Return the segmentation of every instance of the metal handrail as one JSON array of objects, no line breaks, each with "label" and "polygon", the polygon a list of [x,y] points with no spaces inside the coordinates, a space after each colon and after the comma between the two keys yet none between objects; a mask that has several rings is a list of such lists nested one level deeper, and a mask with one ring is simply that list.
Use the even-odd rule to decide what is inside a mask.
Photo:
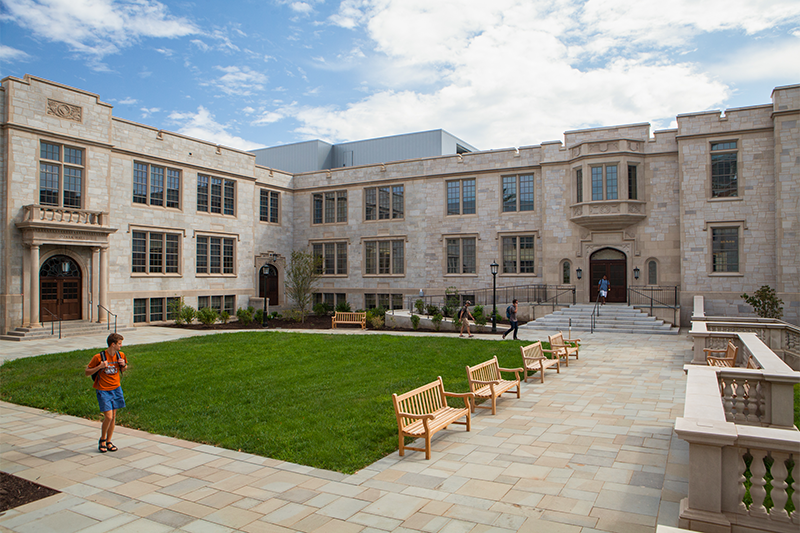
[{"label": "metal handrail", "polygon": [[[559,303],[558,299],[565,294],[572,292],[572,304],[576,304],[576,293],[574,285],[558,285],[533,284],[529,285],[496,287],[497,302],[510,302],[517,298],[520,302],[551,303],[555,306]],[[426,294],[422,296],[410,295],[406,297],[406,308],[413,311],[416,300],[422,300],[426,306],[431,305],[436,305],[440,307],[448,303],[458,306],[463,304],[464,299],[470,299],[474,305],[492,305],[492,288],[483,288],[481,289],[459,289],[459,295],[447,294],[443,291],[435,294]],[[556,291],[555,296],[550,296],[552,291]],[[454,301],[449,302],[450,298]]]},{"label": "metal handrail", "polygon": [[109,316],[109,315],[113,315],[114,319],[114,333],[117,333],[117,315],[112,312],[101,304],[97,304],[98,308],[98,318],[99,320],[100,309],[106,310],[107,314],[107,330],[110,330],[110,320],[108,320]]},{"label": "metal handrail", "polygon": [[[47,312],[51,316],[58,320],[59,328],[59,339],[63,338],[62,337],[62,321],[61,317],[57,316],[45,307],[41,307],[41,309]],[[51,320],[51,335],[54,335],[54,328],[55,320]]]},{"label": "metal handrail", "polygon": [[576,302],[576,287],[572,287],[558,293],[554,296],[548,299],[541,302],[536,302],[538,303],[545,304],[552,300],[553,312],[555,312],[555,309],[558,298],[563,294],[570,292],[572,293],[573,301],[574,306]]},{"label": "metal handrail", "polygon": [[[673,310],[673,320],[672,324],[675,325],[676,321],[676,314],[679,307],[678,294],[678,286],[652,287],[641,287],[641,289],[649,291],[650,295],[645,294],[635,287],[629,286],[627,289],[627,300],[628,306],[632,305],[632,300],[631,295],[635,294],[649,300],[650,315],[653,316],[653,308],[664,308]],[[654,292],[672,293],[673,301],[672,305],[661,301],[653,297]],[[654,305],[655,302],[659,305]]]},{"label": "metal handrail", "polygon": [[599,317],[600,312],[599,307],[600,291],[598,291],[598,294],[592,314],[590,318],[590,333],[594,334],[593,333],[596,325],[596,317]]}]

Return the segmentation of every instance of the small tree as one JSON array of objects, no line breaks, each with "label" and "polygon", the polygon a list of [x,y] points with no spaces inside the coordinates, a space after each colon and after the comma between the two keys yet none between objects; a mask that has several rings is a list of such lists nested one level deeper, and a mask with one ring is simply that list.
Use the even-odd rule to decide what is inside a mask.
[{"label": "small tree", "polygon": [[412,325],[413,330],[417,330],[419,326],[420,322],[420,316],[416,315],[417,314],[412,314],[410,318]]},{"label": "small tree", "polygon": [[441,325],[441,323],[443,319],[442,315],[438,313],[437,313],[432,316],[431,320],[433,324],[435,331],[439,332]]},{"label": "small tree", "polygon": [[290,262],[285,272],[285,284],[288,295],[294,302],[300,314],[300,321],[304,322],[305,317],[308,313],[316,283],[321,275],[322,267],[322,257],[316,256],[309,252],[301,250],[294,250],[291,254]]},{"label": "small tree", "polygon": [[417,299],[414,305],[415,308],[418,314],[424,314],[425,308],[425,304],[423,300],[421,299]]},{"label": "small tree", "polygon": [[757,315],[762,318],[771,318],[780,319],[783,314],[783,301],[776,296],[776,291],[767,285],[764,285],[751,296],[749,296],[745,293],[741,296],[754,310]]}]

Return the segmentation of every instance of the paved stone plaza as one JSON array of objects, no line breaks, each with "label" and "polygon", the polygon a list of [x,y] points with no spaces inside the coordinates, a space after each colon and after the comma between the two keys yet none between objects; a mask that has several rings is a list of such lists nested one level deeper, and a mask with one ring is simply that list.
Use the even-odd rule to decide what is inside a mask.
[{"label": "paved stone plaza", "polygon": [[[213,533],[231,531],[375,532],[380,531],[471,532],[654,532],[656,524],[677,526],[679,500],[687,495],[688,446],[673,434],[674,419],[682,415],[685,387],[683,365],[692,359],[692,344],[685,336],[586,334],[580,358],[559,374],[548,372],[544,385],[535,380],[523,385],[521,400],[510,396],[499,401],[496,417],[481,409],[474,415],[471,433],[458,426],[434,436],[432,460],[426,461],[423,453],[410,451],[402,458],[395,452],[351,476],[118,427],[113,440],[121,451],[100,455],[95,448],[100,423],[0,402],[1,469],[63,492],[58,495],[14,509],[0,515],[0,530],[19,532],[169,532]],[[104,337],[0,344],[1,359],[104,345]],[[186,332],[161,328],[143,328],[125,333],[126,345],[169,340]],[[545,333],[520,330],[521,339],[546,338]],[[352,328],[336,334],[362,334]]]}]

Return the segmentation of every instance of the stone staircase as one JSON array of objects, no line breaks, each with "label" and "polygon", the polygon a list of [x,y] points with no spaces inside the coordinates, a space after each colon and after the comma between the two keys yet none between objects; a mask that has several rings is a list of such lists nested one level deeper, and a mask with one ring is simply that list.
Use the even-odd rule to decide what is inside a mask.
[{"label": "stone staircase", "polygon": [[[679,334],[679,328],[674,327],[639,310],[624,304],[607,304],[598,308],[601,313],[596,318],[594,331],[601,332],[639,333],[644,334]],[[523,330],[544,330],[555,331],[562,330],[566,332],[570,327],[570,318],[572,331],[591,331],[591,315],[595,304],[576,304],[562,310],[556,311],[519,327]]]},{"label": "stone staircase", "polygon": [[[41,327],[36,328],[24,327],[19,327],[0,336],[0,340],[9,341],[18,341],[37,340],[54,338],[58,340],[59,332],[59,327],[57,321],[51,331],[51,325],[49,322]],[[62,321],[61,332],[61,337],[69,337],[112,333],[115,329],[112,321],[110,329],[106,323],[100,324],[93,322],[78,320]],[[133,331],[135,328],[117,325],[116,331],[120,333],[124,331]]]}]

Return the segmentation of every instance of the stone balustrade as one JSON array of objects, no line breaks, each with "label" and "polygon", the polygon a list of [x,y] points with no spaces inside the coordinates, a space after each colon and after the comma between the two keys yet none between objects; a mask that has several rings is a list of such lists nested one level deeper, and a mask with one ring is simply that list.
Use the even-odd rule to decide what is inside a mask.
[{"label": "stone balustrade", "polygon": [[100,211],[96,211],[33,204],[24,206],[23,223],[54,223],[74,225],[82,225],[106,227],[108,219],[107,213]]}]

